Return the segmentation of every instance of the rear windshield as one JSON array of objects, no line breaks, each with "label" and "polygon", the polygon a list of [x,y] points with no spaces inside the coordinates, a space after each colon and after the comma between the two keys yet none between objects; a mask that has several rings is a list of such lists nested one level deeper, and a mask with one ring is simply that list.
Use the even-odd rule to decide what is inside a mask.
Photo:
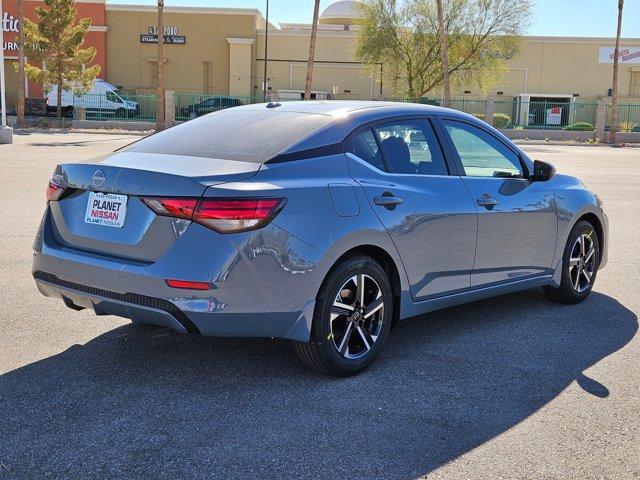
[{"label": "rear windshield", "polygon": [[332,120],[331,116],[267,110],[242,110],[225,110],[181,124],[173,128],[148,137],[122,149],[130,152],[179,155],[263,163],[274,157],[328,123]]}]

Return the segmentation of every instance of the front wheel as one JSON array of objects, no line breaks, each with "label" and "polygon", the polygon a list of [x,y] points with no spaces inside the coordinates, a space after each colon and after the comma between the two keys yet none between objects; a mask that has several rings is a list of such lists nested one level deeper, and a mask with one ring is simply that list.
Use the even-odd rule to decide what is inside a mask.
[{"label": "front wheel", "polygon": [[317,297],[312,326],[311,339],[309,343],[296,343],[296,351],[303,362],[314,370],[327,374],[344,377],[354,375],[366,369],[375,359],[380,352],[388,335],[393,314],[393,300],[391,287],[385,271],[374,259],[364,256],[347,258],[333,270],[325,280]]},{"label": "front wheel", "polygon": [[544,286],[544,291],[552,300],[563,303],[574,304],[580,303],[588,297],[595,282],[600,260],[599,251],[599,242],[597,234],[592,224],[586,221],[580,221],[575,225],[570,234],[564,251],[561,283],[559,287]]}]

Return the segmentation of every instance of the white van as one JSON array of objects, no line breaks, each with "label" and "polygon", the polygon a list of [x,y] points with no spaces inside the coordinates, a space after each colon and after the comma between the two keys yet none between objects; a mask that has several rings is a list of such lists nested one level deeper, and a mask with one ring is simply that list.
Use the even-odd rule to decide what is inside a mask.
[{"label": "white van", "polygon": [[[133,117],[139,115],[140,106],[137,102],[129,101],[122,98],[115,86],[101,79],[96,79],[90,91],[85,94],[76,95],[70,90],[63,90],[61,101],[62,110],[64,117],[73,118],[74,108],[83,107],[88,115],[97,113],[121,118],[126,117]],[[57,107],[57,88],[55,86],[47,95],[48,111],[55,111]]]}]

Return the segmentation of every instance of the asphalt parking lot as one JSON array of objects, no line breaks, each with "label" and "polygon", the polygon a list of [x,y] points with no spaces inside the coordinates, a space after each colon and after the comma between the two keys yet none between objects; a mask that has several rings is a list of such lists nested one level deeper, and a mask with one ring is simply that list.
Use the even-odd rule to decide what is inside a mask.
[{"label": "asphalt parking lot", "polygon": [[604,199],[611,225],[609,266],[599,274],[593,294],[583,305],[568,307],[550,303],[539,289],[449,309],[406,321],[394,331],[381,358],[370,370],[355,378],[336,380],[305,371],[286,342],[266,339],[216,339],[185,336],[153,327],[133,327],[125,320],[72,311],[38,293],[30,274],[31,246],[44,206],[44,189],[56,163],[85,159],[105,153],[136,138],[122,135],[34,134],[16,137],[14,146],[0,145],[0,309],[0,478],[287,478],[408,479],[413,478],[640,479],[640,337],[638,330],[640,271],[640,149],[578,146],[526,146],[532,156],[553,162],[561,172],[578,175]]}]

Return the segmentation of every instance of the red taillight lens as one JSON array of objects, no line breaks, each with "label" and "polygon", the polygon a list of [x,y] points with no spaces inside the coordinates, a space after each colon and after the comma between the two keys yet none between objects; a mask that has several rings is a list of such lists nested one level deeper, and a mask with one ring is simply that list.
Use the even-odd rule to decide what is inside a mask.
[{"label": "red taillight lens", "polygon": [[142,201],[152,210],[159,215],[188,219],[192,219],[194,211],[198,201],[197,199],[181,198],[165,198],[156,197],[152,198],[141,198]]},{"label": "red taillight lens", "polygon": [[155,197],[146,197],[141,199],[149,208],[159,215],[188,219],[192,220],[221,233],[235,233],[260,228],[269,223],[285,204],[285,198],[249,198],[215,199],[173,198]]},{"label": "red taillight lens", "polygon": [[198,203],[194,216],[194,220],[219,232],[225,233],[245,231],[259,228],[267,224],[283,206],[284,198],[247,198],[245,199],[203,199]]},{"label": "red taillight lens", "polygon": [[187,281],[179,280],[171,280],[169,279],[164,281],[168,284],[167,285],[173,288],[183,289],[200,290],[209,290],[212,288],[210,283],[204,282]]},{"label": "red taillight lens", "polygon": [[66,189],[66,188],[52,181],[49,181],[46,192],[47,201],[56,201],[59,199]]}]

